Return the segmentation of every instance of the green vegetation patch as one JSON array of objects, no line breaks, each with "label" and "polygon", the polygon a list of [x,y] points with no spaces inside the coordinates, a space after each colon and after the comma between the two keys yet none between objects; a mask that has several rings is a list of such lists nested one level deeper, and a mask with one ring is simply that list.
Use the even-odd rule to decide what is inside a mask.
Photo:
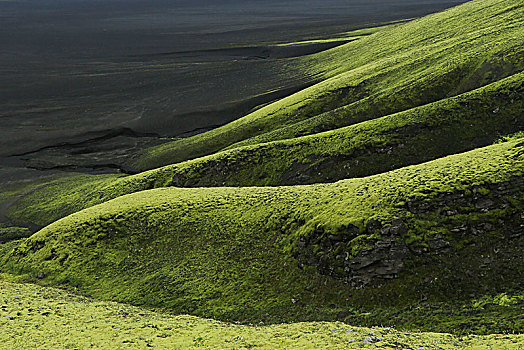
[{"label": "green vegetation patch", "polygon": [[88,207],[92,203],[99,203],[102,196],[99,191],[105,185],[121,177],[120,175],[88,175],[66,174],[52,176],[28,183],[21,183],[4,186],[0,191],[0,207],[4,212],[0,214],[6,215],[3,221],[19,223],[29,223],[44,226],[65,216]]},{"label": "green vegetation patch", "polygon": [[[136,304],[168,308],[172,311],[222,319],[279,321],[334,319],[338,313],[361,305],[365,307],[412,304],[419,301],[421,287],[434,302],[470,297],[459,292],[478,279],[465,273],[458,279],[428,285],[424,279],[448,272],[445,255],[422,255],[407,253],[406,267],[391,281],[380,279],[362,288],[353,287],[337,275],[322,270],[320,265],[300,263],[300,241],[340,235],[345,232],[358,238],[347,241],[354,259],[361,257],[380,237],[365,232],[371,218],[387,225],[394,218],[404,218],[408,221],[406,234],[417,227],[410,221],[414,216],[405,203],[433,202],[441,194],[470,190],[475,186],[508,182],[522,177],[524,150],[521,139],[365,178],[346,180],[331,184],[270,188],[162,188],[130,194],[87,209],[55,222],[19,244],[2,259],[2,270],[41,278],[43,283],[73,287],[84,293],[100,298]],[[501,293],[515,284],[522,270],[517,263],[514,271],[497,268],[485,271],[486,281],[493,283],[485,293]],[[472,251],[461,238],[454,248],[452,261],[463,261],[465,265],[478,263],[477,258],[462,259]],[[518,186],[512,189],[517,195],[507,212],[494,210],[496,220],[505,220],[523,205]],[[489,242],[490,230],[466,237],[478,243]],[[501,257],[502,262],[522,252],[510,250]],[[473,220],[483,208],[463,214]],[[454,292],[449,292],[449,282],[455,283]],[[407,242],[410,235],[403,235],[401,241]]]},{"label": "green vegetation patch", "polygon": [[187,187],[210,186],[240,186],[287,185],[332,182],[343,179],[372,175],[408,165],[420,163],[443,156],[491,144],[502,135],[524,129],[524,119],[522,113],[524,109],[524,74],[520,73],[511,77],[467,93],[395,114],[327,132],[275,142],[241,147],[209,156],[178,164],[159,170],[162,175],[171,169],[173,178],[172,185]]},{"label": "green vegetation patch", "polygon": [[514,349],[524,342],[524,335],[496,335],[459,337],[448,334],[409,332],[402,332],[392,328],[376,327],[371,328],[355,327],[339,322],[319,322],[267,325],[243,325],[226,323],[189,316],[176,316],[160,313],[123,304],[96,301],[56,289],[27,284],[16,284],[0,281],[0,341],[3,347],[21,349],[48,348],[74,349],[78,348],[131,349],[148,347],[178,349],[360,349],[408,348],[419,349],[461,349],[465,347],[472,349]]},{"label": "green vegetation patch", "polygon": [[28,228],[22,227],[13,226],[3,227],[0,226],[0,244],[15,240],[21,239],[22,238],[26,238],[32,235],[32,233]]},{"label": "green vegetation patch", "polygon": [[[522,310],[524,178],[523,100],[524,4],[521,0],[476,0],[443,12],[381,30],[345,45],[304,58],[291,59],[286,63],[321,80],[318,84],[255,111],[241,119],[211,131],[146,150],[131,162],[137,168],[146,169],[173,164],[131,176],[65,174],[0,190],[0,269],[6,278],[63,287],[97,298],[162,309],[169,312],[245,322],[282,322],[342,320],[361,325],[394,325],[415,329],[458,333],[523,332]],[[464,345],[510,347],[523,343],[520,336],[503,336],[458,338],[447,335],[402,333],[389,329],[360,330],[341,324],[307,323],[253,327],[227,324],[184,316],[170,316],[128,306],[98,302],[41,287],[28,299],[25,286],[1,283],[0,296],[1,338],[6,344],[40,346],[59,346],[52,342],[64,333],[47,320],[67,319],[73,330],[65,341],[69,347],[82,331],[93,346],[255,347],[409,347],[444,348]],[[312,183],[287,187],[245,187]],[[48,225],[31,236],[35,225]],[[233,187],[183,188],[199,186],[237,186]],[[447,156],[495,143],[489,147]],[[16,305],[14,298],[27,298]],[[54,304],[56,297],[66,302]]]},{"label": "green vegetation patch", "polygon": [[[45,225],[80,210],[129,193],[166,186],[192,187],[211,186],[258,186],[304,184],[323,182],[333,182],[341,179],[366,176],[491,144],[502,135],[511,134],[523,128],[524,124],[522,117],[523,103],[524,74],[520,73],[464,94],[395,114],[327,132],[303,137],[257,145],[240,147],[208,156],[130,176],[104,175],[69,175],[11,188],[0,193],[4,203],[11,203],[7,206],[6,216],[15,222]],[[518,132],[512,138],[518,138]]]}]

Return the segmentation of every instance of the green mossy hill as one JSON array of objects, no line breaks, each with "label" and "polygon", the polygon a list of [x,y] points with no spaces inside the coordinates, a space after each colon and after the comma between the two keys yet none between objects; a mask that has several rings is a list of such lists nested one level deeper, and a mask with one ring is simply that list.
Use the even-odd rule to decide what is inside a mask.
[{"label": "green mossy hill", "polygon": [[395,114],[327,132],[286,140],[251,146],[246,146],[131,176],[104,175],[64,176],[60,178],[53,178],[1,192],[0,202],[10,202],[6,216],[15,222],[45,225],[80,210],[129,193],[165,186],[192,187],[207,186],[257,186],[307,184],[322,182],[332,182],[347,178],[368,176],[386,171],[491,144],[500,137],[524,129],[524,99],[524,73],[520,73],[470,92]]},{"label": "green mossy hill", "polygon": [[286,140],[237,148],[164,168],[159,170],[159,177],[164,178],[171,171],[172,185],[182,187],[288,185],[332,182],[343,179],[367,176],[492,144],[498,137],[524,129],[524,73],[520,73],[474,91],[395,114],[327,132]]},{"label": "green mossy hill", "polygon": [[362,39],[292,63],[301,67],[311,75],[321,75],[326,78],[320,83],[259,109],[248,115],[224,126],[202,134],[168,143],[146,150],[131,162],[130,166],[139,169],[149,169],[211,154],[228,147],[265,142],[317,133],[392,114],[466,92],[522,71],[524,64],[524,2],[520,0],[476,0],[440,13],[381,31]]},{"label": "green mossy hill", "polygon": [[119,175],[80,175],[72,173],[49,176],[29,183],[23,182],[14,185],[10,184],[0,188],[0,225],[7,226],[22,224],[30,224],[38,226],[44,226],[63,217],[92,205],[103,202],[104,195],[100,192],[105,186],[123,177]]},{"label": "green mossy hill", "polygon": [[0,225],[0,244],[23,238],[26,238],[32,235],[32,233],[29,228],[24,227],[10,226],[4,225]]},{"label": "green mossy hill", "polygon": [[[144,190],[172,185],[189,187],[200,186],[230,186],[306,184],[320,182],[331,182],[345,178],[366,176],[487,145],[500,136],[522,130],[522,72],[511,75],[512,71],[521,69],[522,59],[521,45],[515,45],[501,57],[494,56],[479,65],[467,79],[476,82],[454,92],[455,97],[447,97],[425,105],[382,117],[358,123],[363,118],[341,117],[347,113],[361,113],[367,120],[369,115],[358,109],[375,102],[381,108],[392,105],[387,101],[380,100],[384,95],[370,96],[344,107],[306,119],[288,126],[278,125],[275,130],[234,145],[231,150],[128,177],[114,176],[69,176],[47,179],[17,188],[2,189],[0,193],[0,221],[16,226],[28,224],[45,225],[77,211],[122,195]],[[517,29],[520,18],[513,18],[522,8],[519,2],[490,1],[475,1],[448,11],[377,32],[364,40],[377,36],[381,38],[367,43],[377,58],[388,57],[394,51],[383,43],[393,41],[402,48],[399,53],[423,44],[453,41],[457,33],[483,33],[487,28],[502,36]],[[364,50],[353,59],[339,60],[347,69],[365,64],[366,46],[347,46],[322,54],[330,57],[330,69],[335,70],[335,59],[347,51]],[[477,57],[485,57],[495,47],[509,44],[512,40],[493,39],[496,44],[489,44],[491,39],[480,37],[491,49],[482,51]],[[413,78],[423,73],[414,66],[405,70],[402,76]],[[327,129],[335,130],[308,136],[261,144],[255,143],[284,139]],[[392,88],[390,92],[400,101],[409,95]],[[203,140],[210,134],[206,133],[180,142],[188,145],[199,138]],[[437,86],[444,76],[430,74],[433,80],[428,86]],[[473,89],[475,84],[484,86],[470,92],[459,94],[463,90]],[[443,52],[462,53],[459,49],[447,49]],[[318,86],[318,93],[332,85]],[[423,39],[429,33],[433,34],[435,39]],[[265,120],[270,117],[261,114],[257,120]],[[413,37],[406,34],[418,31],[423,31]],[[302,95],[296,95],[296,102],[301,102]],[[349,119],[351,126],[341,128]],[[468,23],[467,30],[460,27]],[[433,52],[429,48],[420,52]],[[419,77],[414,84],[425,79]],[[460,23],[460,13],[464,17]]]},{"label": "green mossy hill", "polygon": [[[522,223],[523,198],[524,138],[369,177],[346,180],[331,184],[270,188],[162,188],[130,194],[73,214],[46,227],[26,240],[14,242],[2,249],[1,270],[41,278],[42,283],[69,286],[98,298],[167,308],[172,311],[225,319],[279,321],[332,319],[341,312],[358,306],[371,309],[418,304],[422,297],[433,303],[458,301],[517,289],[522,277],[522,235],[518,229]],[[521,324],[513,310],[512,325]],[[483,329],[492,331],[496,325],[488,322]],[[388,318],[383,324],[397,322]]]},{"label": "green mossy hill", "polygon": [[524,336],[503,334],[496,335],[459,337],[448,334],[412,332],[402,332],[392,328],[378,327],[371,328],[355,327],[339,322],[320,322],[268,325],[242,325],[226,323],[189,316],[176,316],[159,313],[123,304],[96,301],[56,289],[27,284],[16,284],[0,281],[0,342],[3,349],[46,349],[50,348],[73,349],[97,348],[108,349],[143,349],[148,347],[162,349],[275,349],[387,349],[401,347],[407,349],[514,349],[524,342]]}]

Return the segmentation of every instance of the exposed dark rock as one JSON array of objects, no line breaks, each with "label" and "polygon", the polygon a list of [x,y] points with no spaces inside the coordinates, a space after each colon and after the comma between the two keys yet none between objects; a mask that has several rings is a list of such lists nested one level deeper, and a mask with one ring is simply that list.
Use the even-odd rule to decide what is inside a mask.
[{"label": "exposed dark rock", "polygon": [[391,222],[389,227],[386,227],[380,232],[384,235],[393,236],[397,236],[405,234],[407,232],[407,228],[403,220],[399,218],[395,219]]},{"label": "exposed dark rock", "polygon": [[374,233],[378,231],[382,228],[382,225],[379,220],[372,219],[368,221],[366,225],[366,231],[370,233]]},{"label": "exposed dark rock", "polygon": [[[508,181],[480,186],[474,186],[468,191],[461,191],[437,194],[429,201],[408,201],[404,207],[414,215],[408,219],[397,218],[385,223],[372,219],[367,222],[363,231],[352,225],[341,227],[335,233],[325,234],[323,227],[317,227],[308,237],[301,237],[297,244],[295,255],[299,263],[317,267],[321,273],[343,280],[350,285],[358,288],[363,287],[374,281],[393,279],[399,276],[409,262],[428,256],[438,260],[446,258],[450,252],[459,250],[468,245],[475,246],[476,242],[472,238],[499,231],[501,243],[489,248],[495,255],[477,258],[477,267],[487,271],[498,255],[504,255],[500,247],[512,250],[512,244],[502,242],[518,238],[524,234],[524,216],[516,204],[524,186],[523,177],[514,177]],[[449,232],[449,234],[426,234],[430,231],[417,229],[416,221],[436,222],[439,232]],[[356,255],[350,243],[355,237],[362,237],[362,246]],[[470,220],[462,220],[464,214],[469,215]],[[463,272],[467,275],[466,271],[472,272],[465,267]],[[491,216],[492,210],[497,216]]]},{"label": "exposed dark rock", "polygon": [[436,235],[434,238],[429,240],[428,243],[430,249],[433,250],[439,250],[450,247],[451,245],[452,244],[448,241],[444,240],[442,236],[440,235]]},{"label": "exposed dark rock", "polygon": [[495,207],[495,203],[493,200],[489,199],[486,198],[485,200],[484,198],[475,203],[475,207],[478,209],[480,209],[486,211]]}]

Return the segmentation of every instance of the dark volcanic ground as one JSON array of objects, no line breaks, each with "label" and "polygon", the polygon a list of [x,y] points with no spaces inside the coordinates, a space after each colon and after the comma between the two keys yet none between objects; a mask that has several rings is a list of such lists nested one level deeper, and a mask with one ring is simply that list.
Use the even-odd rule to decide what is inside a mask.
[{"label": "dark volcanic ground", "polygon": [[459,0],[146,0],[0,0],[0,184],[23,178],[32,178],[61,170],[98,171],[119,171],[119,166],[129,153],[164,140],[160,137],[180,137],[209,129],[240,117],[256,106],[285,96],[313,82],[316,78],[302,74],[288,58],[324,50],[336,44],[272,50],[270,44],[323,37],[376,23],[419,16],[465,2]]}]

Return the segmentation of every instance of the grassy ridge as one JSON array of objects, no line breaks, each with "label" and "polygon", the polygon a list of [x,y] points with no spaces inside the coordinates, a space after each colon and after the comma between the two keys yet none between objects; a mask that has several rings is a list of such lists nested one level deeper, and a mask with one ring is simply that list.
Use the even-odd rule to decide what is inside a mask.
[{"label": "grassy ridge", "polygon": [[[404,305],[419,301],[421,291],[435,302],[461,299],[475,291],[501,292],[515,286],[516,280],[509,279],[519,272],[518,251],[506,250],[487,272],[478,270],[480,256],[496,244],[518,245],[514,239],[496,230],[477,236],[464,233],[464,237],[455,237],[452,231],[457,221],[472,222],[478,225],[510,219],[522,209],[522,188],[517,187],[513,199],[505,200],[505,209],[490,209],[486,212],[474,206],[452,216],[423,217],[406,209],[405,203],[438,203],[439,195],[500,183],[522,177],[523,163],[522,139],[501,144],[370,177],[342,181],[332,184],[270,188],[204,188],[194,189],[164,188],[134,193],[81,211],[50,225],[4,254],[2,270],[42,276],[45,283],[73,286],[85,293],[101,298],[131,303],[165,307],[177,312],[231,319],[299,320],[333,318],[339,311],[359,305],[378,306]],[[323,271],[321,264],[309,264],[306,260],[319,251],[312,247],[303,249],[299,242],[330,239],[334,235],[343,235],[343,249],[351,259],[357,259],[385,237],[365,230],[372,218],[385,224],[398,217],[406,219],[406,230],[397,239],[410,248],[402,258],[406,267],[397,279],[386,284],[381,280],[362,289],[350,288],[336,272]],[[443,260],[432,254],[420,256],[409,252],[430,243],[436,234],[445,235],[454,248]],[[480,280],[467,274],[466,269],[486,275]],[[334,253],[321,244],[322,255],[329,257]],[[438,283],[425,281],[432,276],[438,277]],[[331,264],[336,267],[338,258],[333,255]],[[454,265],[458,260],[464,264],[459,270]],[[513,265],[516,271],[508,272],[507,264]],[[454,269],[455,275],[449,276],[449,269]]]},{"label": "grassy ridge", "polygon": [[[334,129],[385,116],[436,101],[443,100],[494,82],[509,76],[516,72],[521,72],[524,66],[524,46],[513,47],[498,57],[492,57],[476,67],[474,72],[457,70],[446,73],[429,63],[432,68],[419,75],[405,74],[412,79],[401,85],[390,86],[386,89],[344,106],[319,114],[315,114],[305,119],[244,140],[227,147],[227,149],[248,145],[303,136]],[[452,79],[467,76],[462,82]],[[445,59],[442,65],[449,65]]]},{"label": "grassy ridge", "polygon": [[[12,186],[5,186],[0,192],[0,207],[4,207],[4,220],[12,224],[20,224],[29,223],[44,226],[65,216],[88,207],[101,196],[99,190],[121,177],[117,175],[89,175],[67,174],[66,175],[52,176],[28,183],[22,183]],[[95,200],[94,196],[98,196]]]},{"label": "grassy ridge", "polygon": [[170,185],[187,187],[210,186],[247,186],[307,184],[321,182],[331,182],[346,178],[367,176],[412,164],[416,164],[450,154],[461,152],[490,144],[502,135],[510,134],[523,129],[524,121],[522,114],[523,105],[524,74],[520,73],[470,92],[395,114],[331,131],[308,136],[258,145],[241,147],[185,162],[126,177],[112,176],[78,176],[44,181],[2,194],[5,202],[10,198],[13,202],[8,211],[8,216],[18,222],[30,222],[45,225],[77,211],[129,193]]},{"label": "grassy ridge", "polygon": [[524,118],[522,114],[524,107],[524,74],[520,73],[514,76],[467,93],[395,114],[327,132],[286,140],[237,148],[159,170],[163,177],[171,168],[174,185],[187,187],[210,186],[244,186],[305,184],[336,181],[341,179],[366,176],[421,162],[491,144],[502,135],[514,133],[524,128]]},{"label": "grassy ridge", "polygon": [[[147,150],[134,159],[133,166],[145,169],[168,165],[131,176],[109,175],[65,175],[0,190],[0,271],[7,278],[66,288],[96,298],[161,309],[169,312],[245,322],[344,321],[363,326],[386,325],[431,331],[481,334],[524,331],[522,312],[524,265],[522,258],[524,216],[524,117],[524,0],[474,0],[456,8],[381,30],[340,47],[311,56],[288,60],[288,64],[323,81],[316,85],[261,108],[243,118],[212,131]],[[467,344],[448,335],[425,334],[417,336],[377,328],[382,341],[364,340],[370,330],[361,328],[359,336],[322,329],[345,325],[322,323],[275,325],[259,328],[231,325],[185,316],[173,317],[128,306],[90,301],[51,289],[40,289],[35,298],[26,289],[0,281],[0,326],[9,332],[0,341],[19,345],[13,334],[29,336],[36,346],[54,346],[49,338],[23,328],[38,325],[57,337],[65,335],[43,319],[65,317],[75,339],[83,332],[96,345],[196,347],[339,347],[422,346],[426,348],[450,348]],[[522,337],[470,337],[471,344],[512,348]],[[87,318],[88,314],[110,318],[106,323]],[[47,226],[29,237],[33,224]],[[25,304],[12,303],[13,298],[23,298]],[[36,306],[46,310],[35,314]]]},{"label": "grassy ridge", "polygon": [[[450,10],[378,32],[364,39],[367,43],[356,43],[323,53],[325,68],[331,71],[344,70],[348,71],[311,89],[267,107],[285,111],[303,104],[312,104],[310,96],[336,90],[355,77],[378,73],[378,79],[364,79],[365,84],[375,84],[383,93],[372,94],[346,106],[296,122],[293,116],[290,126],[288,120],[272,123],[272,116],[261,109],[252,115],[219,129],[176,142],[192,152],[189,157],[175,147],[168,146],[169,162],[177,159],[171,157],[173,151],[183,159],[196,157],[193,147],[194,142],[211,152],[209,135],[230,135],[233,129],[244,135],[250,135],[234,125],[248,125],[253,119],[275,130],[230,146],[228,151],[125,178],[84,176],[42,181],[18,190],[2,191],[0,202],[9,203],[5,215],[16,223],[31,223],[45,225],[81,209],[130,193],[170,185],[193,186],[305,184],[373,174],[486,145],[501,135],[522,130],[522,73],[516,74],[499,82],[488,84],[523,68],[521,16],[522,6],[520,1],[504,2],[491,0],[482,2],[474,1]],[[412,91],[428,97],[426,89],[435,89],[442,100],[396,114],[387,115],[390,111],[401,110],[424,101],[404,103],[414,96]],[[326,93],[336,103],[359,91],[355,90],[345,97],[336,93]],[[486,83],[485,87],[453,97],[447,97]],[[293,137],[330,129],[337,130],[308,137]],[[459,65],[467,68],[469,74],[456,69]],[[258,143],[282,139],[288,140],[267,144]],[[406,85],[411,92],[400,88],[397,83]],[[332,105],[318,102],[326,110]],[[375,120],[361,122],[381,115],[386,115]],[[467,45],[468,50],[455,45]],[[339,128],[347,124],[354,124],[345,128]]]},{"label": "grassy ridge", "polygon": [[55,348],[122,348],[131,349],[148,347],[178,349],[218,348],[237,349],[338,349],[385,348],[401,346],[405,348],[452,349],[467,347],[471,349],[511,349],[524,340],[523,335],[500,335],[457,337],[447,334],[404,332],[389,328],[374,328],[354,327],[338,322],[323,322],[251,326],[231,324],[188,316],[175,316],[121,304],[96,301],[52,288],[44,288],[34,285],[16,284],[0,281],[0,328],[0,341],[4,347],[14,349]]},{"label": "grassy ridge", "polygon": [[[319,132],[398,112],[471,90],[522,70],[523,65],[522,56],[524,5],[521,1],[491,1],[475,1],[441,13],[428,16],[423,19],[380,31],[370,36],[323,53],[300,63],[306,69],[329,72],[330,78],[320,83],[260,109],[247,116],[224,126],[205,133],[152,148],[133,161],[132,166],[142,169],[148,169],[210,154],[238,142],[261,135],[268,134],[247,142],[255,143]],[[314,118],[334,110],[332,114]],[[276,134],[271,132],[287,127]],[[298,125],[293,124],[309,121]]]}]

